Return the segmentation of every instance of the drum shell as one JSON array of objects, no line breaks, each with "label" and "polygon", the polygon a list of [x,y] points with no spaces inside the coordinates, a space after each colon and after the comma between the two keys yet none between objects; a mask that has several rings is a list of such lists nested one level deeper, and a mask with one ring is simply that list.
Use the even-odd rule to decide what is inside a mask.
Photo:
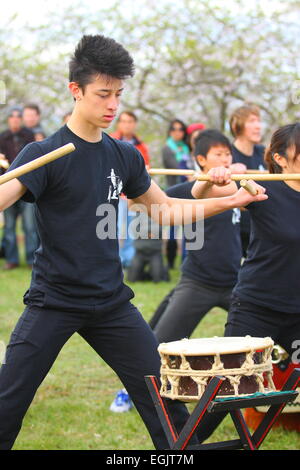
[{"label": "drum shell", "polygon": [[[224,369],[240,369],[246,360],[246,353],[242,352],[241,353],[227,354],[221,354],[220,359],[223,365]],[[190,365],[191,369],[196,370],[211,370],[215,360],[215,356],[186,356],[186,360]],[[238,394],[242,395],[255,393],[259,391],[259,385],[255,375],[247,376],[245,375],[240,377],[240,381],[238,387]],[[196,382],[192,378],[192,376],[184,376],[179,378],[179,385],[178,394],[184,396],[198,396],[198,387]],[[226,378],[220,387],[218,392],[218,396],[230,396],[235,395],[234,388],[229,379],[230,378]],[[182,360],[180,356],[175,356],[171,355],[169,358],[169,368],[179,369],[181,365]],[[262,361],[262,352],[255,352],[253,355],[253,360],[255,364],[260,364]]]}]

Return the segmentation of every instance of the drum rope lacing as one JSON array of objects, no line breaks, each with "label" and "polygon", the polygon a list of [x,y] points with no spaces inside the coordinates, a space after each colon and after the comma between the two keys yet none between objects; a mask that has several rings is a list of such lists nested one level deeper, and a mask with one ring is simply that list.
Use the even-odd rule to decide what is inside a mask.
[{"label": "drum rope lacing", "polygon": [[[267,386],[268,390],[276,390],[275,386],[272,379],[272,373],[273,369],[271,356],[272,346],[265,348],[262,352],[262,362],[255,365],[253,357],[256,351],[254,348],[244,354],[246,355],[244,363],[238,368],[225,369],[221,359],[221,353],[215,353],[214,360],[211,369],[201,370],[193,369],[184,354],[180,354],[176,357],[181,357],[181,363],[179,368],[172,368],[172,362],[168,356],[160,352],[161,358],[161,378],[162,380],[161,393],[170,398],[177,398],[181,396],[184,398],[189,398],[185,395],[179,395],[179,383],[181,377],[189,377],[197,384],[199,397],[203,394],[210,378],[218,375],[226,377],[229,381],[234,390],[234,395],[239,395],[239,387],[240,381],[243,376],[254,376],[258,384],[259,392],[264,393],[266,389],[264,385],[264,373],[266,374]],[[171,384],[171,390],[167,387]]]}]

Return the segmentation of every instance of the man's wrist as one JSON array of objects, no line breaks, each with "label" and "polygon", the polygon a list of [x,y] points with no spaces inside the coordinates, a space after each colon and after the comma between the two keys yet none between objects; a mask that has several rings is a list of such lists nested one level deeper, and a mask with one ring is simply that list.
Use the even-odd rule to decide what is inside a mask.
[{"label": "man's wrist", "polygon": [[205,198],[205,194],[211,189],[214,184],[212,181],[197,181],[193,186],[191,191],[192,195],[195,199]]},{"label": "man's wrist", "polygon": [[233,195],[226,196],[222,198],[222,203],[224,204],[225,210],[234,209],[232,208],[238,207],[236,195],[235,194]]}]

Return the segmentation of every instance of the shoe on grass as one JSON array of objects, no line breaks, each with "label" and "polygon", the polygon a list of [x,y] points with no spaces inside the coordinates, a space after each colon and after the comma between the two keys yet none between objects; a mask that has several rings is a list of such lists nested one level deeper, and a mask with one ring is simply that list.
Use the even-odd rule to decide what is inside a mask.
[{"label": "shoe on grass", "polygon": [[133,408],[133,404],[126,390],[124,389],[123,389],[119,391],[118,392],[115,398],[110,407],[111,412],[117,412],[121,413],[122,412],[126,412]]}]

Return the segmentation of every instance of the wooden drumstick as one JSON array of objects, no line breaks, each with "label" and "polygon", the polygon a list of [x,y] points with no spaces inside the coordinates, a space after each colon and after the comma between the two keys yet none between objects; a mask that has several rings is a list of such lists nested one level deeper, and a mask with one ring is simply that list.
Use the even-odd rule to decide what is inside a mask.
[{"label": "wooden drumstick", "polygon": [[[292,181],[300,180],[300,173],[279,173],[275,174],[263,172],[259,173],[231,174],[231,181],[238,181],[252,179],[256,181]],[[175,175],[179,176],[182,175],[188,176],[186,175],[194,176],[195,180],[204,181],[210,181],[210,175],[206,174],[200,174],[195,171],[191,170],[163,169],[150,169],[149,172],[150,175]]]},{"label": "wooden drumstick", "polygon": [[252,183],[251,183],[247,180],[244,179],[240,181],[240,186],[244,188],[246,190],[252,195],[254,196],[257,195],[257,190]]},{"label": "wooden drumstick", "polygon": [[44,165],[53,161],[75,150],[75,147],[73,143],[69,143],[52,151],[25,164],[13,170],[6,173],[0,177],[0,185],[5,183],[13,179],[39,168]]}]

